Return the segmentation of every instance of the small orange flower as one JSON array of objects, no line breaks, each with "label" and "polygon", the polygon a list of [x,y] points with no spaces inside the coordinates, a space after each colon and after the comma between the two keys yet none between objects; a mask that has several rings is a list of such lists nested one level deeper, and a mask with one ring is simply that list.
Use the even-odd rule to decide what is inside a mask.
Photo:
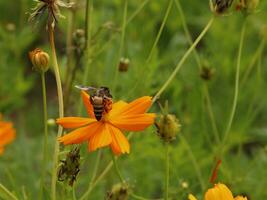
[{"label": "small orange flower", "polygon": [[[205,200],[247,200],[247,198],[246,197],[238,196],[234,198],[232,193],[229,188],[225,185],[220,183],[216,184],[215,184],[213,188],[208,189],[206,193],[205,194]],[[191,193],[188,197],[189,200],[197,200]]]},{"label": "small orange flower", "polygon": [[154,113],[145,113],[147,109],[151,106],[152,102],[151,97],[146,96],[135,100],[131,103],[127,103],[123,101],[119,101],[113,104],[111,111],[103,115],[101,120],[97,121],[95,117],[93,107],[91,103],[89,95],[82,90],[81,95],[88,114],[91,118],[70,117],[66,117],[57,119],[57,123],[66,128],[79,128],[59,138],[59,141],[65,145],[82,143],[84,141],[88,141],[88,149],[90,152],[102,147],[110,146],[113,152],[118,155],[122,153],[130,153],[130,147],[129,143],[127,139],[121,131],[121,130],[132,131],[141,131],[153,124],[156,116]]},{"label": "small orange flower", "polygon": [[13,129],[13,124],[10,122],[6,122],[2,121],[2,118],[0,114],[0,156],[4,151],[4,146],[10,143],[14,140],[16,133],[14,127]]}]

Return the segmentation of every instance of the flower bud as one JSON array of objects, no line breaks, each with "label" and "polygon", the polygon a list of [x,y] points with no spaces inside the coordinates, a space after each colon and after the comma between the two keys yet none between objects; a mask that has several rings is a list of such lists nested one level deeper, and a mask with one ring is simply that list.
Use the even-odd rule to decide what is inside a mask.
[{"label": "flower bud", "polygon": [[170,142],[176,139],[176,135],[180,130],[181,125],[180,124],[178,120],[175,115],[167,114],[163,114],[165,115],[161,115],[160,118],[159,122],[156,122],[155,124],[157,128],[158,135],[166,142]]},{"label": "flower bud", "polygon": [[123,184],[119,183],[121,184],[117,184],[113,186],[111,191],[108,192],[105,199],[108,200],[128,200],[129,196],[129,186],[127,184]]},{"label": "flower bud", "polygon": [[36,49],[30,52],[29,51],[29,56],[35,70],[39,71],[37,72],[42,72],[42,73],[46,72],[49,68],[49,62],[50,58],[48,54],[42,50],[38,48],[36,48]]},{"label": "flower bud", "polygon": [[85,31],[82,29],[77,29],[73,34],[73,41],[75,54],[78,56],[81,56],[83,54],[86,44]]},{"label": "flower bud", "polygon": [[129,67],[130,60],[127,58],[121,58],[119,64],[119,71],[122,72],[127,72]]}]

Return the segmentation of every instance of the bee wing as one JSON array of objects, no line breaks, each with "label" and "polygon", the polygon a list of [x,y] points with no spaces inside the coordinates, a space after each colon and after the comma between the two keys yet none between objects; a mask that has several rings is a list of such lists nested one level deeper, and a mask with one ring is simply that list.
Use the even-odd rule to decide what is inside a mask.
[{"label": "bee wing", "polygon": [[75,86],[75,87],[81,90],[90,91],[94,91],[97,89],[95,88],[90,86],[76,85]]}]

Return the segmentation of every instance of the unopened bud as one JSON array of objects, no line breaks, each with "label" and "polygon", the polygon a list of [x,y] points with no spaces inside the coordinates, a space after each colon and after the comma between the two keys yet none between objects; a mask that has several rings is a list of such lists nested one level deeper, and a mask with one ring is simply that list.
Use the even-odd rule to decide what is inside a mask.
[{"label": "unopened bud", "polygon": [[35,70],[39,71],[37,72],[42,72],[42,73],[47,71],[49,68],[49,62],[50,58],[48,54],[42,50],[38,48],[36,48],[36,49],[30,52],[29,51],[29,56]]},{"label": "unopened bud", "polygon": [[73,34],[73,41],[75,49],[75,52],[77,56],[81,56],[82,55],[86,45],[85,32],[83,29],[77,29]]},{"label": "unopened bud", "polygon": [[119,183],[121,184],[117,184],[112,187],[112,190],[107,193],[105,200],[128,200],[129,196],[129,186],[127,184],[123,184]]},{"label": "unopened bud", "polygon": [[129,67],[130,61],[128,58],[121,58],[119,64],[119,71],[122,72],[127,72]]},{"label": "unopened bud", "polygon": [[161,115],[160,118],[159,122],[156,122],[157,131],[159,136],[166,142],[170,142],[174,140],[175,140],[177,134],[180,130],[181,125],[180,125],[179,121],[176,117],[176,116],[171,114],[167,114],[165,115]]},{"label": "unopened bud", "polygon": [[202,79],[207,81],[212,79],[213,75],[214,77],[215,70],[214,68],[206,67],[208,66],[203,66],[201,70],[200,75]]},{"label": "unopened bud", "polygon": [[55,119],[50,118],[50,119],[47,120],[47,125],[51,127],[57,126],[56,125],[56,123]]}]

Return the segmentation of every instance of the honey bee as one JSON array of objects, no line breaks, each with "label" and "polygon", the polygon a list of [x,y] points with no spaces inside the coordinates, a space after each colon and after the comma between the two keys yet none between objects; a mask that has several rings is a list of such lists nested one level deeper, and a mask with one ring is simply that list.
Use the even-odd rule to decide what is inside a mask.
[{"label": "honey bee", "polygon": [[93,106],[96,119],[99,121],[102,119],[103,114],[108,113],[112,108],[112,96],[108,87],[104,87],[96,88],[88,86],[81,86],[77,85],[75,87],[81,90],[89,91],[90,95],[90,101]]},{"label": "honey bee", "polygon": [[216,12],[220,13],[224,13],[228,8],[230,8],[233,2],[233,0],[214,0],[214,3]]}]

